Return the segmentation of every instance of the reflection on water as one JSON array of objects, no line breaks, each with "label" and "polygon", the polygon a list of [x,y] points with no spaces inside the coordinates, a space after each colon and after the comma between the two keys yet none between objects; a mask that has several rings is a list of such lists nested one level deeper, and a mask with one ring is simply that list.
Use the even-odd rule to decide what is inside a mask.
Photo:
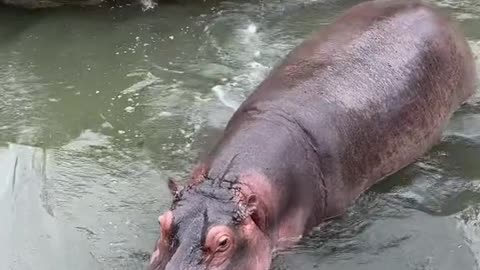
[{"label": "reflection on water", "polygon": [[41,149],[11,144],[0,149],[0,167],[2,174],[0,185],[0,210],[2,214],[2,227],[0,231],[0,260],[4,269],[98,269],[100,265],[91,256],[89,244],[77,233],[73,227],[67,226],[57,219],[48,202],[48,193],[44,183],[47,179],[45,173],[46,165],[45,161],[46,153]]},{"label": "reflection on water", "polygon": [[[192,164],[215,142],[232,113],[252,90],[287,53],[313,31],[327,24],[344,9],[361,0],[273,1],[227,1],[212,3],[167,4],[145,11],[130,8],[84,9],[65,8],[45,11],[29,12],[0,8],[0,103],[0,212],[5,222],[0,223],[0,261],[7,262],[7,269],[143,269],[158,233],[156,218],[169,205],[170,197],[165,185],[167,176],[185,177]],[[444,140],[420,160],[368,191],[344,217],[318,229],[296,246],[280,254],[275,260],[273,269],[446,269],[479,269],[480,254],[478,232],[480,196],[480,171],[476,163],[480,155],[479,94],[457,113],[445,133]],[[474,0],[453,1],[437,0],[439,4],[458,19],[476,53],[480,54],[480,5]]]}]

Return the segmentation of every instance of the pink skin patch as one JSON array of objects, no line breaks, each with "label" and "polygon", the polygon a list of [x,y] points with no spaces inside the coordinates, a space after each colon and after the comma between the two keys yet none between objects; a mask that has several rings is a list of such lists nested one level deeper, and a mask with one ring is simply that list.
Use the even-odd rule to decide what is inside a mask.
[{"label": "pink skin patch", "polygon": [[297,210],[285,217],[285,218],[279,227],[278,238],[279,236],[279,241],[282,246],[287,246],[296,242],[301,238],[304,231],[306,219],[307,219],[307,211],[304,209],[297,209]]},{"label": "pink skin patch", "polygon": [[240,181],[243,185],[241,186],[242,192],[247,197],[252,194],[257,194],[262,201],[264,202],[267,207],[267,210],[272,213],[272,214],[276,212],[274,207],[277,203],[278,199],[272,194],[276,194],[275,193],[268,179],[264,174],[252,170],[240,176]]},{"label": "pink skin patch", "polygon": [[[308,214],[308,209],[299,208],[290,213],[281,220],[276,232],[272,232],[271,237],[276,237],[276,239],[270,239],[274,245],[276,250],[279,249],[285,248],[296,243],[302,238]],[[265,210],[271,215],[278,215],[279,211],[276,206],[279,205],[279,198],[275,195],[277,194],[272,186],[271,187],[270,181],[265,175],[253,170],[242,175],[240,181],[247,187],[242,187],[242,193],[247,196],[254,193],[258,195],[260,199],[264,204],[267,209]],[[267,228],[267,230],[271,230],[271,228]]]},{"label": "pink skin patch", "polygon": [[262,232],[258,228],[251,219],[242,227],[242,232],[249,240],[249,245],[251,248],[251,253],[249,253],[250,260],[248,266],[244,269],[270,269],[273,251],[273,244],[270,238]]}]

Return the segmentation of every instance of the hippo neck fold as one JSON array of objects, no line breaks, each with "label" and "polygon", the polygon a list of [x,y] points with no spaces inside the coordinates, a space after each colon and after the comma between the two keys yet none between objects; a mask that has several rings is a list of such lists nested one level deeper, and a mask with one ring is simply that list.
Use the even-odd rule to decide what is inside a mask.
[{"label": "hippo neck fold", "polygon": [[305,141],[309,140],[308,135],[298,122],[294,121],[285,114],[270,110],[261,112],[257,110],[240,120],[234,117],[227,127],[223,138],[210,153],[205,174],[209,178],[220,178],[239,183],[247,186],[251,185],[265,203],[271,218],[271,233],[276,235],[275,239],[288,238],[295,238],[300,236],[324,218],[327,205],[327,194],[321,171],[318,150],[313,148],[314,143]]}]

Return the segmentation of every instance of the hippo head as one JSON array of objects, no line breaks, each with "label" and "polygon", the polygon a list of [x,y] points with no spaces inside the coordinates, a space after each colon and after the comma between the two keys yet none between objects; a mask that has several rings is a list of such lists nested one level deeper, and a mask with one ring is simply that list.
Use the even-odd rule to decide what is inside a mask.
[{"label": "hippo head", "polygon": [[159,217],[161,236],[158,240],[150,261],[150,270],[198,270],[202,269],[220,270],[224,269],[233,270],[268,270],[272,259],[272,242],[267,229],[267,213],[263,203],[256,194],[243,192],[241,187],[236,187],[232,182],[207,180],[180,188],[173,180],[169,180],[169,187],[175,198],[170,209]]}]

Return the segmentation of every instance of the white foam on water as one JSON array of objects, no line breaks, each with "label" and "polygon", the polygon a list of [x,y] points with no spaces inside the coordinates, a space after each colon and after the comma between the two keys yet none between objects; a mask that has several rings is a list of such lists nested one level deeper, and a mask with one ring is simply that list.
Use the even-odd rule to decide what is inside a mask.
[{"label": "white foam on water", "polygon": [[478,206],[470,206],[459,214],[455,216],[457,223],[457,228],[461,231],[466,242],[475,258],[476,262],[476,267],[474,270],[478,269],[480,266],[480,212]]},{"label": "white foam on water", "polygon": [[130,113],[131,113],[135,111],[135,107],[131,106],[128,106],[124,108],[125,112]]},{"label": "white foam on water", "polygon": [[97,133],[87,129],[87,130],[82,131],[82,133],[76,138],[67,144],[62,147],[63,149],[68,150],[72,150],[79,151],[83,149],[85,149],[91,146],[105,146],[109,144],[110,142],[110,137],[107,136],[99,133]]},{"label": "white foam on water", "polygon": [[445,136],[454,136],[472,139],[480,137],[480,115],[476,114],[467,114],[455,118],[454,121],[450,122],[447,128],[444,133]]},{"label": "white foam on water", "polygon": [[470,13],[454,13],[456,19],[460,21],[465,20],[469,20],[476,19],[480,18],[480,16],[478,14]]},{"label": "white foam on water", "polygon": [[257,30],[258,30],[256,25],[252,22],[251,22],[245,27],[247,28],[242,28],[238,29],[239,40],[241,44],[244,48],[244,52],[252,53],[250,57],[253,57],[259,46],[261,46],[262,42],[261,37]]},{"label": "white foam on water", "polygon": [[186,73],[184,71],[176,70],[171,69],[163,67],[154,63],[152,63],[152,67],[153,66],[158,69],[166,72],[178,74],[182,74]]},{"label": "white foam on water", "polygon": [[265,66],[257,62],[252,61],[245,64],[245,68],[247,69],[247,72],[233,77],[224,84],[214,86],[212,89],[219,101],[225,106],[234,110],[236,110],[240,105],[249,93],[251,93],[254,89],[266,75],[269,69]]},{"label": "white foam on water", "polygon": [[159,113],[158,116],[163,117],[169,117],[173,115],[173,113],[165,111],[163,111]]},{"label": "white foam on water", "polygon": [[251,25],[250,23],[246,30],[249,33],[253,34],[257,32],[257,27],[256,25],[252,23]]},{"label": "white foam on water", "polygon": [[140,0],[140,2],[142,6],[142,11],[148,11],[146,10],[154,9],[158,4],[155,2],[151,0]]},{"label": "white foam on water", "polygon": [[239,103],[229,99],[229,98],[226,97],[225,88],[225,86],[221,85],[217,85],[213,87],[212,90],[216,95],[221,103],[227,107],[232,108],[230,109],[235,110],[239,107]]},{"label": "white foam on water", "polygon": [[138,76],[142,76],[143,80],[140,81],[121,91],[121,94],[130,94],[135,93],[144,89],[149,86],[162,81],[162,80],[154,75],[150,72],[146,72],[148,73],[133,73],[127,74],[127,77]]}]

